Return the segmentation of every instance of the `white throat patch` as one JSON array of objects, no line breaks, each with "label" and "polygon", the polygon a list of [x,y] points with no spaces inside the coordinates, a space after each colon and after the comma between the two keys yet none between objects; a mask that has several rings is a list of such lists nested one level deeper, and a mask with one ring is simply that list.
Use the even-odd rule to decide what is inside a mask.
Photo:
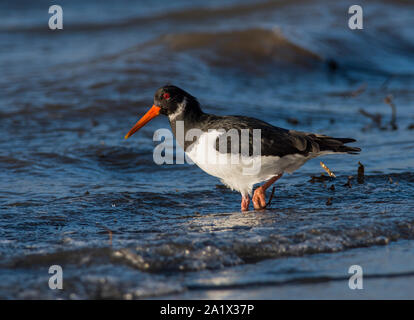
[{"label": "white throat patch", "polygon": [[180,114],[184,112],[187,102],[185,96],[182,102],[178,104],[178,107],[174,113],[168,116],[170,121],[172,121],[176,119]]}]

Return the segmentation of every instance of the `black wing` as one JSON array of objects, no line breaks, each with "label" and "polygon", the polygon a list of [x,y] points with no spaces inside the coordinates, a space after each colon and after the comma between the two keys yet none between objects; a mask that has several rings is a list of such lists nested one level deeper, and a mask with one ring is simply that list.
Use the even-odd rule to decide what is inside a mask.
[{"label": "black wing", "polygon": [[[343,144],[357,141],[350,138],[335,138],[323,135],[290,130],[273,126],[263,121],[253,118],[242,116],[225,116],[221,117],[212,115],[206,115],[202,122],[201,130],[206,132],[210,129],[214,129],[218,130],[223,129],[228,133],[231,129],[236,130],[240,138],[241,136],[241,130],[245,129],[249,130],[248,150],[251,156],[253,153],[253,145],[254,129],[260,129],[261,153],[262,156],[277,156],[282,157],[291,154],[300,154],[306,156],[310,153],[317,153],[321,151],[329,151],[354,154],[360,151],[360,148],[349,147]],[[231,136],[227,136],[227,139],[217,139],[216,150],[220,152],[231,153]],[[243,146],[241,141],[238,150],[247,150],[247,146]],[[226,146],[221,145],[224,142]]]}]

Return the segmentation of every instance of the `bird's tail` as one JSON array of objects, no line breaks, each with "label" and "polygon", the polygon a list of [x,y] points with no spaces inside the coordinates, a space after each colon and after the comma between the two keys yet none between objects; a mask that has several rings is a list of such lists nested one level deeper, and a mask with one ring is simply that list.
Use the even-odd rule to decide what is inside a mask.
[{"label": "bird's tail", "polygon": [[315,142],[319,144],[320,151],[329,151],[341,153],[356,154],[358,154],[361,150],[360,148],[356,147],[350,147],[344,144],[349,143],[356,142],[356,140],[351,138],[337,138],[321,135],[315,135]]}]

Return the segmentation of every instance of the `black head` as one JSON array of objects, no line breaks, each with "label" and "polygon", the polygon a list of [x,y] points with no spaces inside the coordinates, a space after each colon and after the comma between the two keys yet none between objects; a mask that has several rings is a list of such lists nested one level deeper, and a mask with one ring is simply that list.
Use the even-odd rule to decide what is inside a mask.
[{"label": "black head", "polygon": [[197,99],[185,91],[175,86],[171,85],[167,85],[162,87],[157,90],[154,96],[154,105],[161,107],[160,113],[168,116],[170,119],[175,118],[180,115],[183,115],[187,113],[191,113],[193,111],[198,111],[199,105]]},{"label": "black head", "polygon": [[167,115],[170,121],[181,120],[187,120],[189,121],[196,120],[202,113],[197,99],[185,91],[173,85],[168,85],[158,89],[154,96],[154,103],[150,110],[141,118],[127,134],[124,139],[126,139],[136,132],[152,119],[160,114]]}]

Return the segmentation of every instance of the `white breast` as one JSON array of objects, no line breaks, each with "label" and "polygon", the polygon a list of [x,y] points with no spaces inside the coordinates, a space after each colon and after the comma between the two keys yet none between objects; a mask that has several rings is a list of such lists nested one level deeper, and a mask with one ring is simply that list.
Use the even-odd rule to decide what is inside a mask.
[{"label": "white breast", "polygon": [[216,149],[216,140],[223,132],[212,130],[207,133],[203,133],[197,140],[197,141],[188,148],[186,153],[194,163],[207,173],[213,176],[220,178],[223,183],[232,189],[236,190],[244,195],[251,194],[253,185],[265,181],[278,174],[285,172],[292,172],[305,163],[311,157],[306,157],[297,154],[282,157],[274,156],[266,156],[244,157],[239,154],[219,153]]}]

